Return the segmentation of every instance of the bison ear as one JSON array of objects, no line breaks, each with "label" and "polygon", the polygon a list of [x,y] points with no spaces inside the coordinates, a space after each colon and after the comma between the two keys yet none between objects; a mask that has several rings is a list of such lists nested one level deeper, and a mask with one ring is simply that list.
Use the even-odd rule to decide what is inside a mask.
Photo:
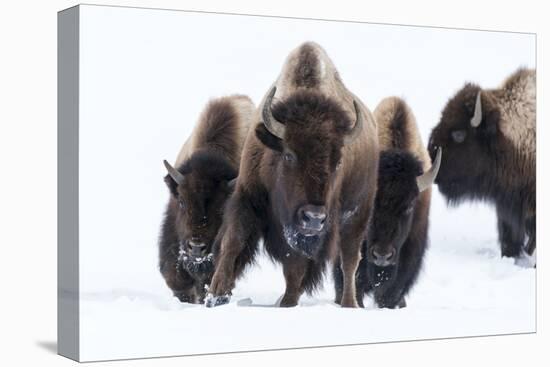
[{"label": "bison ear", "polygon": [[255,132],[258,139],[266,146],[271,149],[281,152],[283,151],[283,147],[282,140],[269,132],[262,122],[256,126]]},{"label": "bison ear", "polygon": [[479,91],[476,96],[474,114],[471,119],[471,124],[476,130],[478,132],[484,135],[494,135],[497,131],[500,118],[500,113],[498,107],[491,96],[486,93]]},{"label": "bison ear", "polygon": [[170,193],[176,198],[178,197],[177,187],[178,185],[172,177],[168,174],[164,177],[164,181],[169,189]]}]

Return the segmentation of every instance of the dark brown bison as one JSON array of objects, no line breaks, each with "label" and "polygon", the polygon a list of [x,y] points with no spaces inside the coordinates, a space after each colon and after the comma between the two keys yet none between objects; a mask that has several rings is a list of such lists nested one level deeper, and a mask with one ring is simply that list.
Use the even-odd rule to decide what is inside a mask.
[{"label": "dark brown bison", "polygon": [[432,130],[429,146],[430,153],[434,155],[434,147],[441,146],[445,152],[436,182],[440,191],[452,205],[465,200],[480,200],[494,203],[496,207],[501,255],[518,259],[525,253],[532,255],[536,248],[536,82],[535,70],[520,69],[505,80],[502,86],[496,89],[482,89],[477,85],[468,83],[448,102],[442,113],[440,123]]},{"label": "dark brown bison", "polygon": [[371,113],[342,83],[334,66],[322,48],[314,43],[305,43],[293,51],[287,59],[279,77],[264,98],[258,110],[258,124],[247,137],[235,190],[228,202],[223,224],[219,234],[221,245],[216,260],[216,268],[209,291],[208,307],[228,302],[236,280],[253,259],[261,238],[268,254],[276,261],[282,263],[287,287],[279,305],[285,307],[296,305],[304,291],[311,293],[319,286],[328,260],[340,255],[343,271],[343,290],[340,302],[342,306],[357,307],[354,276],[359,261],[360,248],[375,195],[378,157],[378,147],[375,124]]},{"label": "dark brown bison", "polygon": [[[379,307],[393,308],[406,306],[405,297],[417,279],[428,243],[428,228],[431,191],[431,186],[437,174],[441,157],[441,149],[432,166],[429,155],[421,139],[413,113],[404,101],[394,96],[383,100],[375,109],[374,114],[378,127],[379,142],[381,151],[379,164],[378,187],[372,216],[362,248],[362,257],[357,273],[357,294],[358,302],[362,307],[364,294],[373,292],[375,301]],[[336,268],[335,277],[336,294],[340,292],[342,285],[341,273]]]},{"label": "dark brown bison", "polygon": [[244,138],[255,114],[255,107],[248,97],[236,95],[213,100],[205,108],[193,132],[181,150],[176,161],[176,169],[164,160],[168,173],[164,179],[170,191],[170,197],[161,229],[159,248],[160,270],[167,284],[181,302],[202,303],[204,299],[205,287],[213,273],[212,245],[221,225],[224,205],[231,192],[238,170]]}]

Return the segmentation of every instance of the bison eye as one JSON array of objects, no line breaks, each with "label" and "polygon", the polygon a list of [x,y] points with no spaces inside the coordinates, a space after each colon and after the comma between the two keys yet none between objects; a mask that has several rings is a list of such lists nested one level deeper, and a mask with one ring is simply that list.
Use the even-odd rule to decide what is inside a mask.
[{"label": "bison eye", "polygon": [[291,163],[295,161],[295,158],[293,154],[287,152],[283,154],[283,158],[286,163]]},{"label": "bison eye", "polygon": [[457,143],[463,143],[466,137],[466,131],[462,130],[457,130],[452,132],[452,139]]},{"label": "bison eye", "polygon": [[183,200],[179,200],[178,202],[179,206],[182,210],[185,208],[185,205]]}]

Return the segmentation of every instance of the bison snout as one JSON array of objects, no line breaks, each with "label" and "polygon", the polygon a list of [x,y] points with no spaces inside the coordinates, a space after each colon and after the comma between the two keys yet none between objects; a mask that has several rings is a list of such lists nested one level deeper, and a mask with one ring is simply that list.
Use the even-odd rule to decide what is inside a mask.
[{"label": "bison snout", "polygon": [[377,266],[383,267],[384,266],[394,265],[396,257],[396,251],[394,248],[388,249],[382,249],[376,246],[372,248],[371,255],[372,262]]},{"label": "bison snout", "polygon": [[324,206],[312,205],[308,205],[301,206],[298,210],[297,216],[298,220],[298,224],[300,228],[308,232],[312,232],[314,234],[322,231],[324,227],[327,218],[326,209]]},{"label": "bison snout", "polygon": [[205,243],[192,240],[188,242],[189,247],[191,251],[191,256],[199,257],[204,255],[207,247]]}]

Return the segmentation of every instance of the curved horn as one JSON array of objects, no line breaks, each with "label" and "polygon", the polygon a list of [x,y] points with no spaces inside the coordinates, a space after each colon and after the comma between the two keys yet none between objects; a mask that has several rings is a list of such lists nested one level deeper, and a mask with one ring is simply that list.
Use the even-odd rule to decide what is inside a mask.
[{"label": "curved horn", "polygon": [[425,190],[431,186],[437,176],[440,167],[441,161],[442,151],[441,147],[438,147],[437,154],[435,159],[430,169],[422,175],[417,177],[416,179],[419,192],[421,192]]},{"label": "curved horn", "polygon": [[272,134],[280,139],[283,139],[285,134],[285,125],[275,119],[272,115],[271,110],[272,100],[274,96],[276,91],[276,87],[273,87],[266,98],[263,105],[262,110],[262,115],[263,123],[267,130]]},{"label": "curved horn", "polygon": [[171,178],[179,185],[183,183],[184,179],[184,178],[183,174],[182,174],[174,168],[165,160],[164,159],[164,164]]},{"label": "curved horn", "polygon": [[482,111],[481,96],[481,92],[480,90],[477,94],[475,108],[473,117],[471,119],[471,126],[477,128],[480,124],[482,120]]},{"label": "curved horn", "polygon": [[344,142],[346,144],[348,144],[352,142],[360,135],[363,128],[364,121],[362,112],[356,100],[354,100],[353,103],[356,116],[356,120],[355,124],[353,128],[346,136]]}]

